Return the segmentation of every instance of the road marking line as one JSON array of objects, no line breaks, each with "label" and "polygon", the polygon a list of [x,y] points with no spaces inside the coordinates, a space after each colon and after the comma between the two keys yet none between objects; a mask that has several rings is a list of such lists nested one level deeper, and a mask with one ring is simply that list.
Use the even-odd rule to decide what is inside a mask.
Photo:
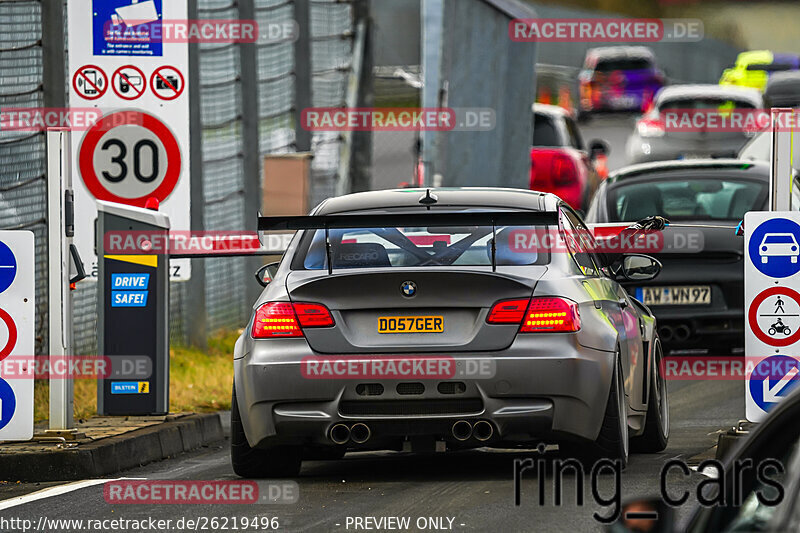
[{"label": "road marking line", "polygon": [[84,480],[48,488],[0,502],[0,510],[2,510],[36,501],[42,499],[48,498],[61,495],[84,488],[113,481],[128,480],[140,480],[145,478],[124,478],[106,479],[98,479]]}]

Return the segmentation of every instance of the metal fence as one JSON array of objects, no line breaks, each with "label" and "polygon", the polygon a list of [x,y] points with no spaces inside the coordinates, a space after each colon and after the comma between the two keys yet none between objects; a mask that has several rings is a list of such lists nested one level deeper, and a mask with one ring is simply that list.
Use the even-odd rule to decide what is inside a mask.
[{"label": "metal fence", "polygon": [[[201,44],[198,51],[200,118],[202,129],[202,215],[204,230],[241,230],[254,228],[255,220],[245,220],[245,213],[259,209],[261,196],[246,193],[248,180],[261,180],[261,173],[254,177],[244,168],[248,146],[256,146],[260,156],[272,153],[293,152],[297,150],[295,41],[289,39],[282,41],[260,41],[255,50],[256,74],[242,72],[242,46],[235,44]],[[0,131],[0,229],[32,229],[36,236],[36,280],[47,280],[45,134]],[[0,107],[44,107],[44,77],[42,34],[42,3],[51,0],[0,0]],[[338,0],[296,0],[308,6],[311,36],[311,104],[332,107],[344,105],[346,84],[351,66],[354,20],[351,2]],[[240,327],[247,321],[252,303],[247,295],[253,282],[247,259],[209,259],[205,260],[205,328],[209,334]],[[242,4],[250,5],[260,26],[293,21],[296,10],[295,0],[197,0],[197,17],[203,19],[241,19]],[[337,177],[342,139],[338,134],[313,134],[311,145],[314,156],[312,170],[313,203],[332,195]],[[93,353],[96,348],[96,286],[91,282],[83,282],[75,293],[74,338],[76,353]],[[184,283],[171,283],[170,332],[173,342],[186,343],[192,314],[188,308],[194,286]],[[37,283],[37,354],[45,346],[48,303],[46,282]],[[247,101],[256,101],[258,123],[255,144],[243,124],[255,111],[244,107]],[[65,10],[59,23],[65,25]]]}]

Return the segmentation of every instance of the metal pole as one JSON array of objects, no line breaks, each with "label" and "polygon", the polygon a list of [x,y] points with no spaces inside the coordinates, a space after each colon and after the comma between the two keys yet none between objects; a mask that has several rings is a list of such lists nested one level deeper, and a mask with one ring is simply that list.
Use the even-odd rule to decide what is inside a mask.
[{"label": "metal pole", "polygon": [[[422,0],[422,41],[421,45],[422,55],[422,75],[423,79],[422,98],[422,108],[434,108],[440,105],[441,72],[444,23],[444,0]],[[424,180],[429,184],[436,170],[435,163],[437,158],[436,145],[436,131],[425,130],[421,132],[422,148],[422,157],[424,172]],[[421,187],[427,183],[420,183]]]},{"label": "metal pole", "polygon": [[[64,213],[65,194],[72,191],[70,131],[66,130],[48,130],[47,135],[47,188],[48,210],[47,222],[48,230],[48,303],[49,360],[50,368],[54,368],[57,359],[72,355],[72,301],[69,284],[70,274],[70,262],[69,249],[72,239],[66,232]],[[51,377],[49,391],[49,430],[70,430],[74,427],[73,412],[73,382],[71,377],[55,378]]]},{"label": "metal pole", "polygon": [[[370,108],[374,106],[374,77],[373,73],[374,61],[374,28],[372,23],[369,0],[357,0],[353,5],[353,14],[356,21],[364,23],[364,38],[360,69],[356,107],[363,108]],[[373,131],[363,131],[354,133],[352,138],[351,165],[350,169],[351,181],[351,192],[359,192],[371,190],[371,178]]]},{"label": "metal pole", "polygon": [[[257,228],[258,217],[262,201],[260,149],[259,134],[259,91],[257,49],[254,43],[240,44],[240,88],[243,111],[242,116],[242,136],[244,187],[244,228]],[[250,315],[250,305],[258,299],[262,286],[249,282],[245,287],[245,301],[246,315]],[[254,0],[239,0],[239,16],[241,20],[254,20],[256,16]],[[263,262],[257,256],[244,260],[248,272],[256,272]]]},{"label": "metal pole", "polygon": [[303,110],[312,107],[311,89],[312,85],[311,57],[310,0],[294,0],[294,16],[298,33],[294,48],[295,65],[294,69],[295,79],[295,103],[294,107],[296,152],[311,152],[312,133],[302,127],[301,117]]},{"label": "metal pole", "polygon": [[43,1],[41,5],[42,37],[42,51],[43,99],[45,107],[65,107],[66,94],[65,67],[66,62],[64,40],[64,2],[58,1]]},{"label": "metal pole", "polygon": [[772,129],[770,190],[770,211],[790,211],[793,173],[790,157],[791,147],[791,131],[785,131],[781,125],[789,122],[781,120],[780,115],[791,116],[792,110],[788,108],[771,108],[770,122]]},{"label": "metal pole", "polygon": [[[204,231],[204,194],[202,148],[201,94],[199,60],[199,45],[195,42],[189,42],[189,86],[190,152],[189,156],[191,192],[190,201],[191,231]],[[183,289],[187,299],[187,304],[184,308],[184,325],[190,345],[203,349],[207,349],[207,325],[206,304],[205,261],[193,259],[191,277]],[[188,4],[188,15],[190,20],[198,20],[198,3],[191,0]]]}]

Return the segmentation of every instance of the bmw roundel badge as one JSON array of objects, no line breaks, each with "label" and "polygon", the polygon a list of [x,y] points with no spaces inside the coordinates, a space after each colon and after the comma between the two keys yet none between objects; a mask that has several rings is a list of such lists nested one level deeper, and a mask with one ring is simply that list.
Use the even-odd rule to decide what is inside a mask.
[{"label": "bmw roundel badge", "polygon": [[400,289],[402,294],[407,297],[414,297],[417,291],[417,285],[412,281],[404,281],[401,285]]}]

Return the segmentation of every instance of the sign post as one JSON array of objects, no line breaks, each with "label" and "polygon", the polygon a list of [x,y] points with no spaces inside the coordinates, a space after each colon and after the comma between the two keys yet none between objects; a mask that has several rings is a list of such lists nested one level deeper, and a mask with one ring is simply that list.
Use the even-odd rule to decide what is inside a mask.
[{"label": "sign post", "polygon": [[[48,176],[47,190],[48,198],[48,331],[49,335],[48,350],[50,369],[57,359],[72,356],[72,297],[70,289],[70,273],[72,262],[70,250],[74,233],[72,180],[70,161],[71,156],[70,133],[65,130],[51,130],[47,132]],[[70,376],[50,380],[49,399],[49,430],[65,432],[73,428],[73,382]]]},{"label": "sign post", "polygon": [[[170,23],[185,24],[188,18],[188,0],[69,0],[68,5],[70,100],[71,107],[97,107],[104,117],[88,131],[72,131],[73,167],[75,173],[76,245],[87,263],[90,279],[97,280],[99,270],[93,239],[97,200],[115,202],[142,208],[149,197],[159,200],[159,210],[169,216],[174,231],[190,231],[189,129],[188,39],[167,38],[171,33],[164,31]],[[191,264],[187,259],[171,260],[170,280],[181,281],[189,280]]]},{"label": "sign post", "polygon": [[758,422],[800,382],[800,295],[800,212],[750,212],[745,215],[745,279],[746,325],[745,329],[746,379],[745,385],[746,417],[750,422]]},{"label": "sign post", "polygon": [[35,304],[34,273],[35,269],[34,248],[34,234],[29,231],[0,231],[0,441],[21,440],[30,440],[33,436],[34,342]]}]

